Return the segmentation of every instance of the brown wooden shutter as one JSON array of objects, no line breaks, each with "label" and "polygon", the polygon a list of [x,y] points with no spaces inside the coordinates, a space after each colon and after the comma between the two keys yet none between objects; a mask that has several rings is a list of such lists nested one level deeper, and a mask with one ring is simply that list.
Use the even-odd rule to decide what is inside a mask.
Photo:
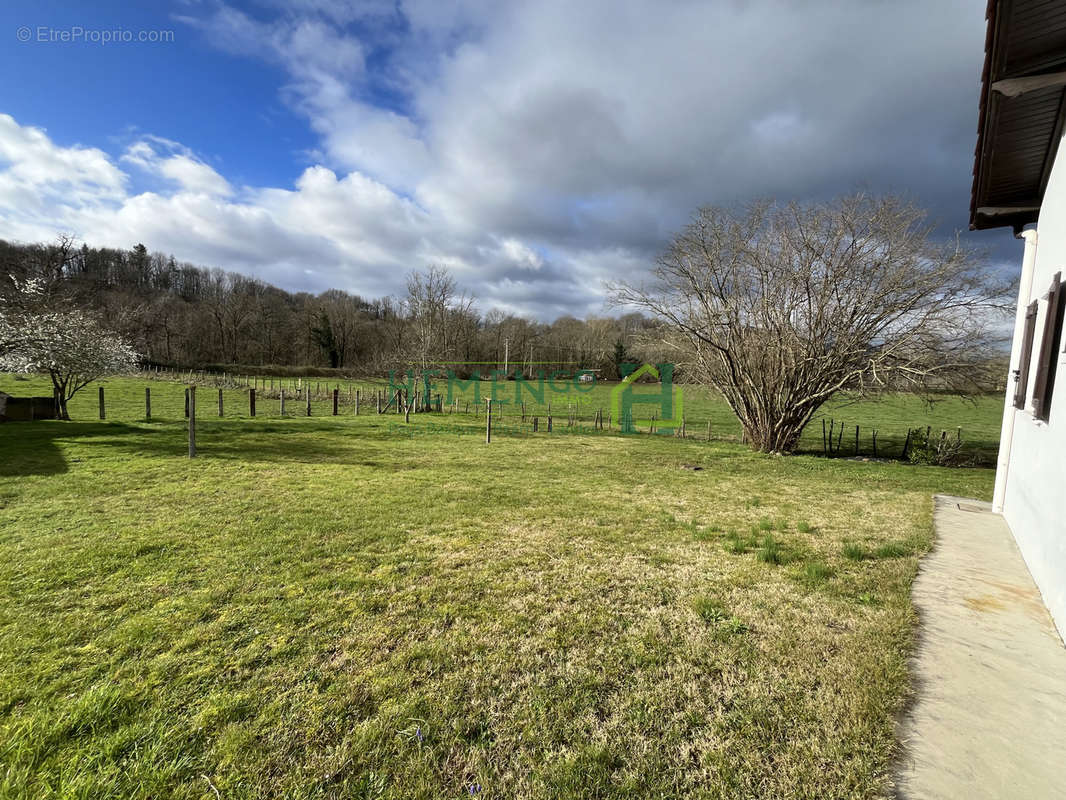
[{"label": "brown wooden shutter", "polygon": [[1031,358],[1036,321],[1038,310],[1038,302],[1032,302],[1027,309],[1019,364],[1017,372],[1017,382],[1014,400],[1015,408],[1024,409],[1027,394],[1029,366]]},{"label": "brown wooden shutter", "polygon": [[1034,414],[1037,418],[1045,421],[1049,420],[1051,401],[1054,387],[1059,345],[1063,322],[1063,286],[1060,272],[1054,276],[1048,295],[1048,303],[1034,387]]}]

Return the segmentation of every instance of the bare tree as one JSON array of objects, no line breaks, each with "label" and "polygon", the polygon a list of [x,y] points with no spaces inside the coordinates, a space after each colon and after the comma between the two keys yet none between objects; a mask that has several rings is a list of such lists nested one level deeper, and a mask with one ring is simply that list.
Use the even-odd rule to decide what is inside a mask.
[{"label": "bare tree", "polygon": [[452,353],[462,318],[471,312],[473,305],[473,298],[459,291],[455,280],[444,267],[433,266],[423,272],[412,272],[407,279],[406,308],[413,335],[414,356],[423,369],[427,369],[431,361],[448,356]]},{"label": "bare tree", "polygon": [[1007,289],[975,254],[954,243],[938,244],[923,211],[894,197],[873,197],[857,194],[823,204],[778,205],[766,200],[734,211],[713,207],[701,208],[659,259],[651,287],[611,286],[614,302],[650,310],[663,322],[664,339],[690,376],[717,386],[738,418],[752,447],[763,452],[790,452],[817,409],[840,390],[870,391],[890,387],[934,388],[960,391],[975,388],[975,378],[989,362],[996,318]]}]

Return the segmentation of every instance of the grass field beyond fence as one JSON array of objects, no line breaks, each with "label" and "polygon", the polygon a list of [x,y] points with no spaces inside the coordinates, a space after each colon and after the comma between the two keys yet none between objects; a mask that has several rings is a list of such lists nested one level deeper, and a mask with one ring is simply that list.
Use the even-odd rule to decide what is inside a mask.
[{"label": "grass field beyond fence", "polygon": [[[199,390],[199,459],[187,459],[182,390],[178,384],[121,379],[106,382],[108,420],[97,421],[95,386],[72,403],[73,421],[0,424],[0,797],[247,798],[719,798],[752,797],[861,798],[886,793],[895,744],[893,723],[908,694],[907,662],[916,621],[909,593],[920,555],[930,547],[933,492],[989,498],[993,471],[752,453],[736,442],[602,434],[502,435],[485,445],[482,417],[435,415],[329,414],[328,400],[315,401],[313,416],[278,417],[273,399],[249,420],[244,390],[225,391],[226,418],[212,418],[212,390]],[[959,424],[992,445],[996,427],[991,402],[923,410],[903,398],[880,407],[855,404],[832,413],[879,415],[882,427]],[[694,420],[705,410],[725,436],[729,421],[710,397],[692,401]],[[46,385],[0,376],[0,390],[30,395]],[[143,422],[144,386],[153,388],[153,422]]]},{"label": "grass field beyond fence", "polygon": [[[951,439],[962,438],[962,460],[975,465],[995,465],[1003,404],[1002,394],[966,398],[944,395],[929,400],[910,394],[895,393],[868,399],[842,395],[825,405],[804,431],[798,451],[821,454],[826,448],[822,430],[834,427],[839,456],[874,456],[874,432],[878,457],[900,458],[909,429],[929,431],[935,439],[943,432]],[[543,425],[549,412],[554,415],[557,429],[573,417],[576,426],[591,427],[599,411],[606,420],[611,410],[611,393],[617,383],[603,382],[584,387],[563,378],[556,382],[560,392],[546,387],[542,402],[535,401],[527,390],[516,391],[516,382],[501,381],[494,391],[490,381],[464,386],[438,381],[433,391],[449,413],[455,409],[472,416],[495,391],[494,416],[503,423],[514,423],[531,428],[532,417],[537,416]],[[223,410],[227,419],[249,416],[248,386],[257,385],[256,417],[281,418],[279,389],[286,387],[286,416],[304,416],[304,396],[296,397],[297,386],[312,391],[312,414],[318,416],[332,413],[332,389],[337,388],[342,416],[354,413],[353,398],[357,390],[362,394],[361,414],[376,413],[375,394],[391,395],[393,390],[388,380],[342,380],[257,376],[238,376],[223,385]],[[145,381],[117,378],[103,380],[81,391],[70,404],[71,417],[83,420],[98,419],[98,387],[104,386],[108,419],[132,422],[145,420],[144,386],[151,388],[153,419],[171,421],[184,418],[184,384],[170,379]],[[719,393],[701,386],[683,385],[683,408],[688,436],[729,441],[741,441],[743,430]],[[21,381],[0,374],[0,390],[18,395],[51,394],[50,384],[40,376]],[[217,418],[217,376],[203,376],[198,396],[199,417]],[[659,388],[655,385],[637,385],[637,394],[653,395]],[[655,410],[653,405],[638,405],[635,414],[652,414]],[[856,425],[859,429],[858,454],[856,450]],[[264,381],[271,389],[263,391]],[[449,398],[459,405],[448,405]]]}]

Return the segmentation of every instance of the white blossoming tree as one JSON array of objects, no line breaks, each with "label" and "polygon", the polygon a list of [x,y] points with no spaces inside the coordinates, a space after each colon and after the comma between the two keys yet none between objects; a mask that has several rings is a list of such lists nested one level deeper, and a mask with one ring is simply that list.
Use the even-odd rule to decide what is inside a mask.
[{"label": "white blossoming tree", "polygon": [[132,370],[137,362],[137,354],[122,337],[105,329],[94,316],[79,310],[57,310],[51,308],[43,285],[37,281],[13,282],[15,290],[0,309],[0,371],[19,372],[47,372],[51,377],[61,419],[69,419],[67,403],[78,391],[103,376]]}]

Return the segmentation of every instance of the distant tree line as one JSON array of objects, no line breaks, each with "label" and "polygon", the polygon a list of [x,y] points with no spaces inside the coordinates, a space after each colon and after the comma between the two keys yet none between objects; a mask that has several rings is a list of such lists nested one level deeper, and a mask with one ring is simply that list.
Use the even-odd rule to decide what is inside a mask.
[{"label": "distant tree line", "polygon": [[619,317],[561,318],[547,324],[495,309],[483,312],[447,271],[436,266],[410,273],[404,295],[370,299],[333,288],[320,294],[290,292],[251,277],[216,268],[203,268],[136,244],[132,249],[94,248],[62,236],[53,243],[17,243],[0,240],[0,293],[10,291],[15,281],[38,280],[75,306],[97,314],[130,343],[147,363],[185,367],[268,366],[336,368],[352,374],[379,375],[390,369],[433,367],[443,362],[472,362],[467,366],[455,364],[457,374],[486,373],[495,368],[534,373],[552,361],[569,370],[596,369],[602,378],[618,378],[621,363],[665,359],[649,343],[658,323],[636,312]]}]

